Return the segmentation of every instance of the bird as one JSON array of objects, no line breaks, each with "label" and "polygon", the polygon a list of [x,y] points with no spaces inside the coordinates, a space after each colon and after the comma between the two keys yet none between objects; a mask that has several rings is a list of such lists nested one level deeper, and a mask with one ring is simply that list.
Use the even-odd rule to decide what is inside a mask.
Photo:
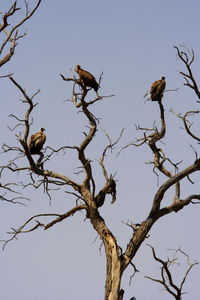
[{"label": "bird", "polygon": [[29,144],[28,145],[30,154],[36,154],[40,155],[42,153],[40,152],[46,140],[46,135],[44,133],[45,129],[44,128],[40,128],[40,131],[34,134],[32,134],[29,140]]},{"label": "bird", "polygon": [[161,79],[153,82],[153,85],[152,83],[150,91],[151,99],[153,101],[161,101],[163,96],[163,93],[165,89],[166,84],[165,77],[166,76],[161,76]]},{"label": "bird", "polygon": [[96,80],[94,76],[92,74],[85,70],[81,69],[81,67],[78,63],[75,69],[75,70],[79,75],[80,80],[81,84],[85,87],[89,87],[93,88],[96,93],[97,93],[99,86],[99,85]]}]

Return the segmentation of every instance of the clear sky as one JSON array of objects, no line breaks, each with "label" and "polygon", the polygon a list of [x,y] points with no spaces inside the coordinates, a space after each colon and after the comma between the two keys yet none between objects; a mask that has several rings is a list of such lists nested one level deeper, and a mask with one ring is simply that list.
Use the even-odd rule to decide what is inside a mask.
[{"label": "clear sky", "polygon": [[[183,160],[179,170],[194,162],[195,156],[190,144],[199,152],[197,143],[187,136],[182,127],[181,121],[168,111],[172,108],[178,113],[199,108],[195,94],[187,87],[183,86],[184,80],[177,71],[185,69],[178,59],[173,45],[179,46],[184,43],[195,51],[194,74],[199,83],[199,72],[200,44],[199,35],[200,21],[199,16],[200,4],[198,0],[157,1],[115,0],[103,0],[43,1],[33,17],[22,28],[27,30],[27,35],[20,40],[13,59],[1,69],[1,75],[12,72],[14,77],[27,91],[31,96],[38,88],[42,90],[35,100],[39,103],[33,114],[32,134],[42,127],[46,128],[47,140],[46,145],[56,148],[66,145],[79,145],[83,137],[82,133],[88,124],[83,115],[79,114],[71,102],[63,102],[71,96],[72,85],[63,81],[59,75],[70,76],[70,68],[74,69],[77,63],[98,77],[104,71],[99,94],[104,95],[116,94],[114,97],[95,104],[91,111],[100,119],[99,129],[95,139],[87,151],[87,155],[93,162],[94,172],[98,189],[104,185],[103,177],[98,161],[107,141],[102,129],[107,130],[113,140],[117,138],[122,128],[127,128],[115,152],[106,157],[107,168],[111,174],[117,173],[117,201],[111,206],[109,196],[100,211],[103,217],[117,239],[120,246],[125,249],[131,235],[131,229],[122,223],[129,221],[142,222],[148,214],[154,195],[158,188],[156,175],[152,171],[152,165],[144,163],[153,160],[152,152],[145,145],[139,148],[130,147],[117,156],[119,149],[139,136],[135,129],[135,124],[150,128],[156,120],[159,127],[159,112],[156,103],[145,102],[143,97],[153,81],[165,75],[168,89],[179,88],[178,92],[167,92],[163,101],[165,107],[167,126],[167,135],[162,146],[167,156],[175,162]],[[24,235],[7,245],[4,251],[0,251],[0,299],[5,300],[62,300],[71,299],[104,300],[105,268],[105,260],[103,248],[90,223],[81,212],[46,231],[40,230]],[[129,266],[122,280],[122,287],[126,292],[124,300],[129,300],[133,295],[138,300],[170,300],[170,296],[156,284],[144,279],[144,275],[158,276],[159,267],[152,259],[151,252],[146,243],[152,244],[163,259],[170,254],[165,250],[179,247],[190,255],[192,260],[200,261],[200,243],[198,233],[200,207],[197,205],[188,207],[176,214],[172,214],[159,220],[151,230],[150,236],[140,249],[134,260],[135,265],[140,271],[129,286],[129,279],[133,271]],[[74,206],[74,199],[63,192],[52,191],[51,207],[48,198],[41,190],[30,188],[22,191],[26,197],[32,198],[27,206],[13,205],[1,201],[0,218],[1,222],[0,239],[8,239],[7,231],[11,228],[17,228],[33,215],[41,213],[63,213]],[[0,79],[1,101],[0,118],[1,144],[17,145],[15,134],[24,129],[20,128],[11,133],[7,126],[14,127],[15,122],[8,114],[13,113],[23,118],[26,106],[20,102],[21,95],[9,79]],[[67,151],[65,156],[56,156],[47,163],[47,168],[64,173],[78,181],[79,177],[74,174],[79,166],[75,152]],[[199,300],[200,264],[191,271],[184,289],[188,293],[182,297],[186,300]],[[180,195],[184,198],[192,193],[199,193],[199,177],[193,176],[194,186],[185,181]],[[26,182],[27,177],[9,173],[7,178],[1,179],[3,183],[14,180]],[[1,0],[0,11],[4,12],[11,5],[13,1]],[[170,203],[173,193],[168,193],[163,204]],[[177,282],[183,269],[176,267],[175,271]],[[198,136],[199,121],[197,119],[193,128]],[[1,165],[6,163],[6,155],[0,155]],[[24,7],[24,1],[18,1],[18,5]],[[162,175],[159,184],[165,181]],[[91,97],[96,96],[91,91]]]}]

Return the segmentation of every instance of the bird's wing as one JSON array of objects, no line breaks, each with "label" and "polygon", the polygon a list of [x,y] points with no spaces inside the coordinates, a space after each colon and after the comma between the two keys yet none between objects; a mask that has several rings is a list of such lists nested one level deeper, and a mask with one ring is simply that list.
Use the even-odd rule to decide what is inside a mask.
[{"label": "bird's wing", "polygon": [[96,81],[94,76],[90,73],[88,71],[84,70],[81,69],[79,72],[80,79],[81,77],[83,81],[85,81],[86,84],[92,82]]},{"label": "bird's wing", "polygon": [[159,89],[161,94],[164,90],[166,85],[166,84],[165,80],[161,80],[160,84],[159,85]]},{"label": "bird's wing", "polygon": [[156,81],[154,81],[152,85],[150,90],[150,94],[154,93],[159,85],[160,84],[160,80]]},{"label": "bird's wing", "polygon": [[43,133],[39,133],[39,134],[36,139],[35,142],[35,147],[42,147],[46,140],[46,135]]},{"label": "bird's wing", "polygon": [[38,133],[34,134],[32,134],[29,140],[29,148],[34,145],[35,142],[38,136]]}]

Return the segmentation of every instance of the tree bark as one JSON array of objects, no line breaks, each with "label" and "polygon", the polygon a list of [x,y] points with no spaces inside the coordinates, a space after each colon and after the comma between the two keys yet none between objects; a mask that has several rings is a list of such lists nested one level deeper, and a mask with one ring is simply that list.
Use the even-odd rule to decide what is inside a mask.
[{"label": "tree bark", "polygon": [[94,228],[99,234],[103,242],[105,248],[106,260],[106,271],[105,294],[105,300],[118,300],[118,296],[120,288],[121,279],[122,273],[122,269],[121,267],[122,261],[118,245],[115,238],[111,232],[106,225],[104,220],[99,214],[98,209],[94,206],[96,206],[95,201],[93,207],[90,206],[89,211],[89,216],[92,224]]},{"label": "tree bark", "polygon": [[107,263],[106,270],[106,274],[105,295],[105,300],[118,300],[119,288],[120,290],[121,277],[122,273],[121,272],[121,260],[118,253],[118,248],[115,242],[111,236],[108,236],[104,242],[106,254],[106,259]]}]

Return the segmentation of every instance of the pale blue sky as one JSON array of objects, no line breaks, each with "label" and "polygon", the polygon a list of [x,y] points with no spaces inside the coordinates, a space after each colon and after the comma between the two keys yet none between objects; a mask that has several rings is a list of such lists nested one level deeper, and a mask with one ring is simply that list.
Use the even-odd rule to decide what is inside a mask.
[{"label": "pale blue sky", "polygon": [[[78,64],[92,73],[98,78],[104,72],[99,95],[115,94],[115,96],[93,106],[92,111],[100,120],[99,130],[95,139],[88,149],[87,156],[93,160],[94,172],[97,182],[97,187],[101,188],[104,183],[102,172],[97,162],[107,142],[102,129],[107,130],[113,139],[117,138],[122,128],[127,129],[114,154],[107,156],[106,161],[109,172],[113,174],[117,171],[117,201],[111,206],[109,196],[100,212],[118,240],[120,245],[124,250],[132,232],[121,221],[141,222],[148,214],[157,186],[157,179],[152,170],[152,166],[144,163],[152,160],[152,154],[147,146],[136,148],[130,147],[117,158],[116,154],[118,150],[136,137],[135,124],[150,128],[156,119],[159,126],[158,116],[159,112],[156,103],[145,103],[143,96],[150,87],[151,83],[162,75],[166,75],[167,89],[179,88],[178,92],[167,93],[163,101],[166,110],[167,132],[163,148],[173,161],[183,160],[181,168],[193,163],[194,155],[189,143],[198,149],[196,142],[187,137],[181,126],[181,121],[169,112],[171,107],[178,112],[199,109],[195,94],[183,85],[184,81],[177,72],[185,69],[177,58],[173,45],[184,43],[195,50],[196,58],[193,69],[198,82],[200,49],[199,33],[200,23],[199,17],[200,5],[198,0],[184,1],[136,1],[93,0],[61,1],[43,1],[35,15],[23,26],[27,31],[27,36],[19,42],[13,59],[1,69],[1,75],[10,72],[14,73],[13,77],[25,88],[30,96],[40,87],[41,92],[36,99],[39,103],[33,114],[34,120],[31,131],[35,132],[42,126],[46,128],[47,138],[46,144],[55,148],[65,145],[79,145],[87,122],[82,114],[78,114],[72,103],[62,101],[70,98],[72,85],[61,80],[59,73],[70,76],[69,68],[74,68]],[[104,300],[105,268],[105,260],[103,247],[99,253],[100,239],[95,242],[96,234],[87,219],[84,223],[84,214],[79,213],[73,217],[46,231],[40,230],[19,237],[18,241],[11,242],[0,255],[0,299],[5,300],[63,300],[70,299]],[[147,243],[154,245],[161,257],[167,257],[166,249],[180,247],[192,256],[191,258],[200,261],[200,242],[196,234],[199,223],[199,206],[191,206],[178,213],[167,216],[157,222],[152,229]],[[1,202],[0,216],[1,224],[0,239],[6,239],[8,230],[12,227],[17,227],[34,214],[51,212],[64,213],[74,205],[74,200],[63,192],[52,192],[52,204],[50,208],[48,198],[42,191],[36,191],[30,188],[23,192],[32,200],[24,207]],[[144,274],[157,276],[159,269],[152,259],[151,252],[144,243],[134,260],[139,271],[129,287],[129,278],[132,273],[131,267],[127,269],[122,281],[122,287],[126,292],[124,300],[129,300],[132,295],[138,300],[169,300],[170,296],[166,292],[160,291],[161,287],[143,278]],[[14,121],[7,116],[12,112],[23,118],[25,107],[19,100],[21,95],[8,79],[1,79],[0,84],[2,107],[0,113],[1,144],[6,142],[10,145],[17,145],[16,135],[8,130],[7,125],[14,127]],[[56,156],[47,163],[47,168],[62,172],[78,181],[74,173],[79,165],[76,152],[68,151],[65,156]],[[183,296],[183,300],[199,300],[199,289],[200,267],[196,266],[192,271],[183,290],[189,293]],[[186,180],[182,189],[182,197],[199,191],[197,175],[192,177],[196,183],[192,187]],[[0,11],[4,11],[11,5],[12,1],[1,0]],[[9,174],[8,178],[2,179],[3,184],[7,179],[13,181],[16,174]],[[168,193],[164,203],[171,200],[172,193]],[[1,165],[6,162],[5,155],[1,155]],[[17,176],[17,181],[26,180],[26,177]],[[194,129],[198,136],[198,119]],[[165,182],[161,175],[160,183]]]}]

